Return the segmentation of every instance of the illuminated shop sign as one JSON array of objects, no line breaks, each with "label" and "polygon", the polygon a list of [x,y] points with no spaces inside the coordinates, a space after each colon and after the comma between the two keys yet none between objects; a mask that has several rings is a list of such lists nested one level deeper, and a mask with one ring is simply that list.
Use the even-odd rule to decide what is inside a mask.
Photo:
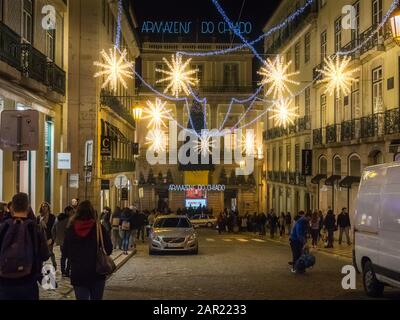
[{"label": "illuminated shop sign", "polygon": [[169,185],[169,191],[189,191],[193,190],[210,191],[221,191],[219,192],[225,191],[226,187],[225,185]]},{"label": "illuminated shop sign", "polygon": [[[195,25],[192,21],[145,21],[142,26],[141,31],[142,33],[151,34],[170,34],[185,35],[192,33]],[[214,34],[227,34],[231,33],[228,23],[224,22],[203,21],[199,23],[198,28],[200,33],[209,35]],[[253,29],[252,23],[247,21],[241,21],[234,24],[234,26],[241,34],[246,35],[251,34]]]}]

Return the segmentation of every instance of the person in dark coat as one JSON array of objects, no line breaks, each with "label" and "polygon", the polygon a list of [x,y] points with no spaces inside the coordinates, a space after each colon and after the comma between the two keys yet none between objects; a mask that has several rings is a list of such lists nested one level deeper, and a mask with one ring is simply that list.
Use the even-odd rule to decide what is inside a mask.
[{"label": "person in dark coat", "polygon": [[337,225],[339,229],[339,245],[341,245],[343,236],[344,232],[346,236],[347,243],[350,247],[351,243],[350,236],[350,232],[351,224],[349,214],[346,208],[343,208],[337,219]]},{"label": "person in dark coat", "polygon": [[101,223],[104,227],[106,231],[110,234],[111,234],[112,227],[111,222],[111,210],[109,207],[105,207],[103,210],[103,211],[100,218]]},{"label": "person in dark coat", "polygon": [[[106,276],[97,274],[96,271],[97,253],[99,245],[97,239],[97,222],[96,212],[89,201],[84,201],[79,204],[75,214],[71,221],[71,223],[66,232],[64,243],[64,247],[65,253],[70,262],[71,274],[70,273],[71,284],[74,288],[75,294],[77,300],[102,300],[105,286]],[[107,255],[111,255],[113,247],[110,237],[102,225],[98,224],[102,233],[104,241],[104,248]]]},{"label": "person in dark coat", "polygon": [[139,214],[138,212],[138,223],[137,238],[135,239],[139,240],[141,237],[143,244],[145,241],[145,231],[147,223],[148,223],[146,214],[144,212],[140,212]]},{"label": "person in dark coat", "polygon": [[123,254],[128,255],[129,245],[130,245],[130,241],[132,230],[132,212],[129,208],[125,208],[122,212],[121,214],[120,221],[120,231],[121,245],[121,249],[123,252]]},{"label": "person in dark coat", "polygon": [[285,215],[285,220],[286,228],[288,231],[288,235],[292,234],[291,233],[292,227],[292,217],[290,212],[287,212],[286,217]]},{"label": "person in dark coat", "polygon": [[60,214],[57,218],[52,230],[53,239],[55,239],[55,245],[60,246],[61,256],[60,262],[61,266],[61,272],[64,277],[69,277],[70,269],[69,263],[65,254],[64,247],[63,247],[65,236],[66,231],[69,224],[70,218],[74,215],[74,210],[72,206],[69,206],[64,209],[64,212]]},{"label": "person in dark coat", "polygon": [[333,248],[334,237],[334,233],[336,228],[336,218],[332,210],[330,209],[329,209],[325,218],[324,222],[324,226],[327,231],[328,235],[328,238],[327,245],[324,247],[329,248]]},{"label": "person in dark coat", "polygon": [[270,236],[272,240],[275,236],[275,235],[277,228],[278,222],[278,218],[275,212],[272,212],[271,216],[270,217]]},{"label": "person in dark coat", "polygon": [[[56,217],[51,212],[50,204],[46,202],[43,202],[40,207],[39,212],[40,215],[37,219],[37,223],[42,226],[42,227],[45,231],[47,242],[51,256],[50,256],[54,269],[57,270],[57,264],[54,252],[54,248],[55,240],[53,237],[52,230],[56,220]],[[32,209],[29,214],[34,216]]]}]

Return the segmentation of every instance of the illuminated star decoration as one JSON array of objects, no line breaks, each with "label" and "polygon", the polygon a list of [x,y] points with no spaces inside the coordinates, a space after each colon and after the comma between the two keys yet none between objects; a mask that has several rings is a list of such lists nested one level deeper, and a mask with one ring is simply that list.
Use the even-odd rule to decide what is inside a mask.
[{"label": "illuminated star decoration", "polygon": [[190,93],[189,86],[194,86],[198,84],[198,79],[192,76],[198,73],[197,69],[190,70],[188,67],[191,61],[191,59],[186,60],[186,62],[183,62],[182,55],[177,54],[172,56],[171,64],[165,57],[163,60],[167,66],[169,70],[156,69],[156,71],[166,75],[166,77],[157,81],[156,84],[164,83],[167,82],[168,84],[163,93],[167,93],[170,91],[172,95],[178,98],[183,91],[187,97]]},{"label": "illuminated star decoration", "polygon": [[147,116],[143,117],[143,119],[151,119],[149,123],[147,128],[153,127],[155,129],[160,129],[163,125],[163,127],[167,127],[167,126],[164,121],[166,119],[170,119],[170,110],[169,110],[165,108],[166,102],[162,102],[159,98],[156,98],[155,103],[149,100],[147,102],[147,107],[144,111],[144,112]]},{"label": "illuminated star decoration", "polygon": [[96,78],[103,76],[107,76],[103,84],[102,83],[102,88],[105,88],[109,83],[113,91],[117,90],[119,81],[127,90],[127,84],[125,78],[133,79],[133,72],[132,74],[133,63],[126,61],[127,51],[125,48],[120,55],[117,51],[117,48],[113,47],[115,48],[109,50],[109,54],[104,50],[101,51],[101,55],[105,62],[94,62],[95,66],[102,68],[102,71],[97,72],[94,76]]},{"label": "illuminated star decoration", "polygon": [[351,86],[352,82],[359,81],[351,76],[357,71],[356,69],[348,70],[348,65],[351,60],[351,57],[347,57],[340,59],[338,55],[335,60],[330,57],[325,59],[325,65],[323,70],[317,70],[323,75],[323,80],[318,81],[318,83],[326,83],[327,87],[324,93],[328,93],[332,96],[335,92],[339,97],[341,93],[348,95],[351,90]]},{"label": "illuminated star decoration", "polygon": [[146,137],[147,144],[149,145],[149,149],[157,153],[164,151],[165,151],[166,141],[166,136],[164,132],[162,130],[158,129],[153,129],[149,131],[147,136]]},{"label": "illuminated star decoration", "polygon": [[210,133],[206,132],[202,132],[201,136],[200,136],[198,141],[194,147],[195,152],[196,152],[204,157],[212,153],[212,149],[216,147],[216,142],[214,138]]},{"label": "illuminated star decoration", "polygon": [[242,153],[246,154],[247,155],[254,155],[255,145],[255,137],[253,132],[249,130],[247,130],[245,135],[242,135],[241,143]]},{"label": "illuminated star decoration", "polygon": [[294,120],[299,116],[297,112],[297,108],[295,107],[290,107],[293,101],[293,99],[289,98],[281,98],[275,102],[275,104],[272,110],[270,110],[274,113],[270,118],[271,120],[275,120],[276,125],[279,126],[283,126],[285,129],[290,123],[290,125],[294,125]]},{"label": "illuminated star decoration", "polygon": [[265,67],[262,67],[258,73],[259,75],[263,76],[263,78],[259,85],[269,86],[266,96],[273,94],[274,99],[282,97],[286,92],[292,95],[292,92],[289,87],[289,84],[298,85],[300,83],[291,79],[294,76],[299,74],[299,72],[288,73],[288,69],[292,63],[291,61],[285,64],[283,57],[278,55],[274,61],[268,59],[265,63]]}]

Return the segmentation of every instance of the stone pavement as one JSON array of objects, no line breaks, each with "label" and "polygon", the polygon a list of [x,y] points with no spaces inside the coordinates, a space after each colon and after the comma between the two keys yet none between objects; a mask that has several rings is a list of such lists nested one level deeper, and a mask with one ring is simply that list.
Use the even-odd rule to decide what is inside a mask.
[{"label": "stone pavement", "polygon": [[[40,300],[74,300],[75,296],[69,278],[62,277],[60,271],[60,259],[61,255],[59,246],[53,249],[54,250],[58,266],[58,270],[56,274],[56,279],[58,287],[56,290],[45,290],[40,287]],[[112,257],[117,267],[117,270],[123,266],[135,253],[136,255],[136,250],[130,251],[128,255],[123,255],[121,250],[114,250]],[[52,264],[49,260],[46,264]]]}]

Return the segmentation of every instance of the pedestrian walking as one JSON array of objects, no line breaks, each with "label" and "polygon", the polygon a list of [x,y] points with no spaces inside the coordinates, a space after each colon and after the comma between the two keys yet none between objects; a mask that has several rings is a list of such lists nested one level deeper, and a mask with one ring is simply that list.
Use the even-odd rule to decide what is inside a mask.
[{"label": "pedestrian walking", "polygon": [[147,223],[147,216],[143,213],[145,212],[140,212],[138,215],[138,223],[137,238],[135,239],[139,240],[141,237],[143,244],[145,241],[145,231]]},{"label": "pedestrian walking", "polygon": [[64,247],[64,243],[66,231],[69,224],[70,220],[74,213],[74,210],[72,206],[69,206],[64,209],[64,212],[60,214],[57,218],[52,230],[53,237],[55,240],[55,245],[60,247],[61,255],[60,263],[61,267],[61,272],[64,277],[69,277],[70,273],[70,267],[69,262],[65,253]]},{"label": "pedestrian walking", "polygon": [[64,243],[64,248],[67,258],[70,262],[71,274],[70,273],[71,285],[73,286],[75,294],[77,300],[102,300],[105,286],[106,275],[97,275],[96,268],[99,245],[97,237],[97,228],[99,228],[103,238],[104,248],[107,255],[111,255],[112,251],[112,243],[110,238],[104,227],[100,224],[98,224],[95,210],[89,201],[84,201],[78,205],[76,213],[71,220],[71,223],[66,232]]},{"label": "pedestrian walking", "polygon": [[17,193],[12,200],[12,217],[4,222],[0,227],[0,300],[39,300],[39,293],[38,282],[41,277],[43,263],[49,259],[50,255],[43,229],[37,224],[35,220],[28,217],[29,202],[27,193]]},{"label": "pedestrian walking", "polygon": [[336,219],[334,214],[332,210],[330,209],[329,209],[325,218],[324,222],[324,226],[327,231],[328,234],[327,238],[327,242],[325,246],[325,248],[333,248],[334,237],[334,233],[336,230]]},{"label": "pedestrian walking", "polygon": [[114,212],[111,217],[111,229],[112,227],[111,236],[114,250],[118,249],[122,249],[122,247],[120,235],[120,229],[121,209],[117,206]]},{"label": "pedestrian walking", "polygon": [[248,213],[246,213],[246,215],[241,218],[241,231],[244,232],[242,231],[247,231],[248,225]]},{"label": "pedestrian walking", "polygon": [[319,217],[319,240],[322,239],[322,231],[324,227],[324,216],[321,210],[320,209],[318,213]]},{"label": "pedestrian walking", "polygon": [[350,236],[350,232],[351,224],[349,214],[346,208],[343,208],[337,219],[337,223],[339,230],[339,245],[341,245],[343,236],[343,232],[344,233],[346,237],[347,243],[350,247],[351,243]]},{"label": "pedestrian walking", "polygon": [[285,234],[286,217],[284,212],[281,212],[281,214],[279,218],[279,223],[280,235],[281,239]]},{"label": "pedestrian walking", "polygon": [[274,211],[273,213],[272,211],[270,219],[270,235],[271,239],[274,239],[278,223],[278,218]]},{"label": "pedestrian walking", "polygon": [[286,228],[289,236],[291,234],[292,224],[292,217],[290,212],[287,212],[285,218],[285,220]]},{"label": "pedestrian walking", "polygon": [[320,218],[318,212],[319,211],[314,211],[312,215],[311,222],[311,229],[312,243],[312,247],[315,248],[318,246],[319,235],[320,225]]},{"label": "pedestrian walking", "polygon": [[291,268],[292,273],[296,273],[302,270],[297,270],[296,263],[303,253],[306,247],[307,241],[307,232],[311,218],[310,214],[308,213],[300,217],[296,222],[293,228],[292,232],[290,236],[290,243],[292,254],[292,261],[288,263],[292,266],[292,270]]},{"label": "pedestrian walking", "polygon": [[111,210],[109,207],[105,207],[103,210],[102,215],[101,213],[100,221],[102,225],[110,237],[112,229],[111,220]]},{"label": "pedestrian walking", "polygon": [[53,266],[56,271],[57,269],[57,264],[54,252],[54,248],[55,240],[53,237],[52,231],[56,218],[51,212],[50,204],[46,202],[43,202],[40,207],[39,212],[39,216],[37,219],[37,223],[40,224],[45,231],[47,242],[49,248],[51,261]]},{"label": "pedestrian walking", "polygon": [[131,234],[129,244],[129,248],[134,249],[136,248],[136,242],[137,236],[141,227],[142,221],[141,223],[141,218],[137,209],[132,207],[130,208],[131,214]]},{"label": "pedestrian walking", "polygon": [[120,220],[120,236],[122,244],[121,250],[123,251],[123,254],[128,255],[128,253],[130,242],[132,227],[132,213],[130,209],[129,208],[125,208],[122,212]]}]

